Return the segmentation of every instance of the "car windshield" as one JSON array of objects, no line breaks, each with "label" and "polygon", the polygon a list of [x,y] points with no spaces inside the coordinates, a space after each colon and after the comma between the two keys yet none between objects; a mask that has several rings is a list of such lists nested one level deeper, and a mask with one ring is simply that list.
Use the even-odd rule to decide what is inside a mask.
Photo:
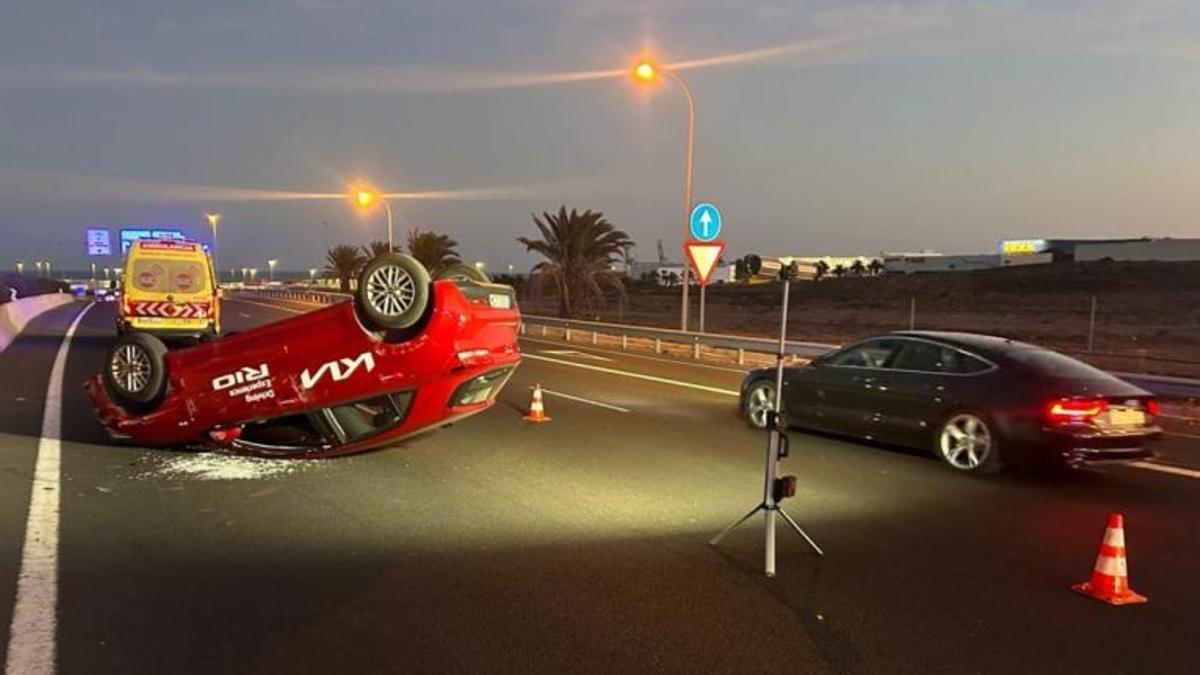
[{"label": "car windshield", "polygon": [[206,271],[203,265],[191,260],[178,260],[154,258],[137,258],[132,265],[131,282],[135,289],[142,291],[188,295],[206,292],[208,285]]},{"label": "car windshield", "polygon": [[1007,354],[1013,359],[1019,363],[1040,374],[1058,378],[1077,379],[1107,379],[1111,377],[1108,373],[1071,357],[1046,349],[1031,348],[1015,350]]}]

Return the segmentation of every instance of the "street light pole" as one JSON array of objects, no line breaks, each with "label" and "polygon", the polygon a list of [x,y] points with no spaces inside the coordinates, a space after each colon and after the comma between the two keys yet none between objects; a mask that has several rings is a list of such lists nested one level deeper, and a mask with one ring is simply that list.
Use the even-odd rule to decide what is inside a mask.
[{"label": "street light pole", "polygon": [[[695,135],[695,103],[690,87],[680,73],[670,68],[660,68],[649,60],[642,60],[633,68],[632,75],[635,80],[645,83],[651,83],[660,77],[660,72],[677,83],[684,95],[688,108],[688,137],[686,151],[685,177],[684,234],[684,242],[690,238],[690,228],[689,224],[692,206],[692,184]],[[688,330],[690,270],[685,260],[682,273],[681,330]],[[703,295],[703,286],[700,291]]]},{"label": "street light pole", "polygon": [[219,275],[220,268],[218,264],[218,244],[217,225],[221,218],[221,214],[214,212],[207,212],[206,217],[211,227],[213,244],[212,251],[212,258],[214,273],[218,275],[217,283],[220,284]]},{"label": "street light pole", "polygon": [[274,259],[267,260],[269,268],[269,281],[273,282],[274,278],[273,276],[274,270],[278,260]]},{"label": "street light pole", "polygon": [[[688,105],[688,137],[686,153],[684,221],[685,239],[690,235],[690,218],[692,206],[692,191],[694,147],[695,137],[695,105],[692,93],[685,79],[677,71],[667,68],[664,72],[680,86]],[[690,269],[685,259],[682,276],[681,330],[687,331],[689,327],[689,285]],[[704,289],[701,285],[700,291],[703,304]]]},{"label": "street light pole", "polygon": [[385,209],[387,221],[388,247],[388,252],[391,253],[395,251],[393,235],[393,217],[389,201],[382,195],[380,195],[380,199]]}]

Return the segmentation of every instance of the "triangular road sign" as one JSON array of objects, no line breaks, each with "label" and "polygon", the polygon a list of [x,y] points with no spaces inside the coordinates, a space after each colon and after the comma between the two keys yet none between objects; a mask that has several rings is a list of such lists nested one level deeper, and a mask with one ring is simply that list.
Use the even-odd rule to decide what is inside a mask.
[{"label": "triangular road sign", "polygon": [[702,242],[689,241],[684,243],[684,248],[699,285],[706,285],[724,250],[726,244],[722,241]]}]

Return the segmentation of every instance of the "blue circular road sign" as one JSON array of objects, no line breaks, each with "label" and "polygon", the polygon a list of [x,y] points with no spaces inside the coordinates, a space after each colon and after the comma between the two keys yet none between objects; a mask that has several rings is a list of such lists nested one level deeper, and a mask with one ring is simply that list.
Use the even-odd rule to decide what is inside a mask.
[{"label": "blue circular road sign", "polygon": [[691,235],[694,239],[705,242],[713,241],[719,236],[722,225],[721,213],[714,205],[707,203],[701,203],[694,208],[690,217],[690,229]]}]

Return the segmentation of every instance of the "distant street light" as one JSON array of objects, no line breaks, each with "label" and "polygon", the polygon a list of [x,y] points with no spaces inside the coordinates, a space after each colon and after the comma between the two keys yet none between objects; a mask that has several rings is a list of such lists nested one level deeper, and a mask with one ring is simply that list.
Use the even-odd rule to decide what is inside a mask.
[{"label": "distant street light", "polygon": [[218,243],[217,226],[221,218],[220,214],[216,212],[206,212],[206,218],[211,227],[212,233],[212,256],[213,269],[218,273],[218,286],[220,281],[219,278],[218,254],[217,253]]},{"label": "distant street light", "polygon": [[275,267],[279,260],[273,259],[267,260],[269,268],[269,280],[272,281],[274,280],[274,271]]},{"label": "distant street light", "polygon": [[309,268],[308,272],[310,281],[310,285],[313,283],[317,270],[316,268]]},{"label": "distant street light", "polygon": [[389,202],[383,194],[373,189],[359,188],[353,192],[353,197],[356,204],[364,213],[370,210],[376,202],[381,203],[384,207],[386,213],[387,223],[387,239],[389,252],[395,250],[393,238],[393,217]]},{"label": "distant street light", "polygon": [[514,272],[514,265],[510,263],[510,264],[507,265],[507,268],[509,276],[513,276]]},{"label": "distant street light", "polygon": [[[690,235],[689,223],[692,206],[692,185],[696,111],[694,101],[690,88],[682,76],[673,69],[658,67],[650,59],[642,59],[634,68],[631,74],[634,81],[647,85],[655,83],[664,75],[675,81],[680,87],[685,97],[688,107],[688,137],[686,153],[685,178],[685,197],[684,220],[685,241]],[[688,330],[689,296],[689,266],[684,262],[682,277],[681,330]]]},{"label": "distant street light", "polygon": [[16,268],[18,275],[22,275],[23,273],[23,269],[24,265],[23,261],[17,261],[16,264]]},{"label": "distant street light", "polygon": [[96,276],[97,266],[93,260],[90,264],[91,280],[94,283],[96,280]]},{"label": "distant street light", "polygon": [[251,280],[257,280],[257,273],[258,269],[252,267],[249,271]]},{"label": "distant street light", "polygon": [[248,274],[248,270],[249,271],[247,267],[242,267],[241,270],[241,275],[243,280],[247,279]]}]

